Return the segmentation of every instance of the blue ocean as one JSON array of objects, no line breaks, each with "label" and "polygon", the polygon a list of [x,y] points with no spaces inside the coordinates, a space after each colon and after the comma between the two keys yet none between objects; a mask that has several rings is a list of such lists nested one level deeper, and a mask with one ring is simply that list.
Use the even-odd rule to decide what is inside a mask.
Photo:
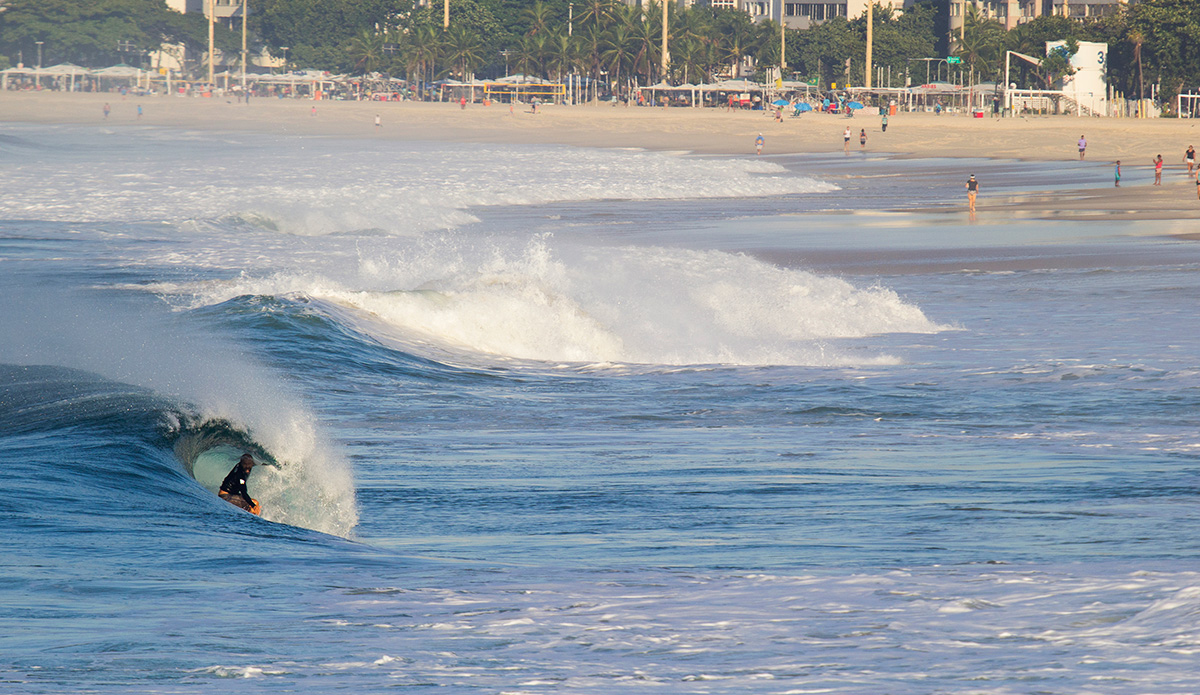
[{"label": "blue ocean", "polygon": [[[1200,321],[1200,250],[1186,222],[1048,219],[1006,204],[1070,187],[1083,195],[1112,184],[1107,164],[903,159],[882,154],[710,157],[644,151],[360,140],[132,127],[115,129],[7,124],[0,131],[0,692],[7,693],[824,693],[1194,693],[1200,690]],[[244,451],[263,462],[248,479],[261,519],[218,499],[216,488]],[[980,214],[966,215],[963,182],[973,172],[982,183]],[[1126,185],[1150,182],[1148,173],[1130,169]]]}]

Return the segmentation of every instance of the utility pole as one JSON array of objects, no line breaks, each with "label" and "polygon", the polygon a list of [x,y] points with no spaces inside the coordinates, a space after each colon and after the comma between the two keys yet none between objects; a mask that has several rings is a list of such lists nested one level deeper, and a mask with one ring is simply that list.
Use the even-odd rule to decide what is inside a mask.
[{"label": "utility pole", "polygon": [[246,87],[247,47],[247,38],[248,0],[242,0],[242,37],[241,56],[242,70],[241,80],[243,92]]},{"label": "utility pole", "polygon": [[781,37],[780,76],[780,80],[783,81],[784,70],[787,66],[786,59],[786,21],[781,7]]},{"label": "utility pole", "polygon": [[873,39],[873,10],[874,0],[868,0],[866,14],[866,41],[865,64],[865,78],[864,85],[867,90],[872,89],[872,81]]},{"label": "utility pole", "polygon": [[215,0],[208,0],[208,81],[210,88],[215,86],[214,55],[215,49]]},{"label": "utility pole", "polygon": [[665,81],[667,76],[669,60],[668,45],[668,4],[669,0],[662,0],[662,34],[661,65],[661,79]]},{"label": "utility pole", "polygon": [[444,30],[448,30],[449,26],[449,0],[444,0],[443,26]]}]

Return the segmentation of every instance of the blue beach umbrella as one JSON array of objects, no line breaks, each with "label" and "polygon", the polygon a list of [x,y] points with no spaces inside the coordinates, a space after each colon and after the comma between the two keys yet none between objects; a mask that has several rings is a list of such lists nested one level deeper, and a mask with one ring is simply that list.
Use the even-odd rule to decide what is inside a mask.
[{"label": "blue beach umbrella", "polygon": [[782,99],[778,99],[773,102],[772,101],[773,105],[780,106],[786,106],[790,104],[791,103],[786,100]]},{"label": "blue beach umbrella", "polygon": [[856,101],[852,101],[847,104],[847,106],[852,109],[860,109],[864,108],[863,104]]},{"label": "blue beach umbrella", "polygon": [[795,110],[799,112],[807,112],[812,110],[812,105],[803,102],[796,105]]}]

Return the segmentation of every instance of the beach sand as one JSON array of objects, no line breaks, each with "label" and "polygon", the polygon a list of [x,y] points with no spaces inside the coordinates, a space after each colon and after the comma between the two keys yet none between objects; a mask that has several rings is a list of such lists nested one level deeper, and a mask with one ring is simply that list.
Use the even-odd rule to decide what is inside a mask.
[{"label": "beach sand", "polygon": [[[1058,219],[1200,219],[1195,180],[1187,178],[1182,156],[1189,144],[1200,146],[1200,121],[1169,119],[1141,120],[1038,116],[997,119],[955,114],[899,113],[889,118],[888,132],[881,132],[879,115],[864,109],[853,118],[811,113],[777,122],[767,113],[718,109],[644,108],[605,104],[570,106],[543,105],[535,115],[524,105],[469,105],[465,110],[452,103],[394,102],[348,102],[255,98],[247,106],[231,98],[123,97],[117,94],[71,94],[52,92],[0,92],[0,122],[103,125],[111,127],[155,126],[205,130],[237,130],[295,135],[515,144],[556,144],[589,147],[620,147],[713,154],[753,154],[756,135],[766,137],[764,154],[831,153],[843,150],[842,132],[848,125],[853,132],[852,149],[858,151],[858,130],[867,129],[869,150],[906,157],[971,159],[1078,160],[1077,142],[1081,134],[1088,140],[1087,160],[1094,163],[1121,160],[1124,176],[1121,188],[1086,191],[1050,191],[1017,199],[989,200],[984,186],[979,205],[981,215],[996,207],[1017,208],[1022,215]],[[1151,186],[1150,164],[1157,153],[1166,161],[1162,187]],[[103,119],[103,103],[112,106],[108,120]]]}]

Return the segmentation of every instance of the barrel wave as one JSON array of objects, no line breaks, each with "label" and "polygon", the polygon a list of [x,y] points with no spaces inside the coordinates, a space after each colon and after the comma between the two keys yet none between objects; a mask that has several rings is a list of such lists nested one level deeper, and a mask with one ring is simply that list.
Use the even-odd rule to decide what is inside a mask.
[{"label": "barrel wave", "polygon": [[[117,509],[126,514],[143,516],[178,515],[199,505],[208,513],[239,513],[214,495],[222,479],[243,452],[250,452],[266,464],[256,470],[249,488],[265,507],[263,519],[338,535],[351,534],[357,517],[347,476],[338,474],[339,461],[321,456],[319,445],[311,441],[277,454],[259,440],[250,428],[204,412],[202,408],[80,370],[63,367],[0,365],[0,431],[4,432],[7,464],[3,474],[11,505],[13,498],[31,502],[42,514],[75,516]],[[64,438],[73,443],[65,448]]]}]

